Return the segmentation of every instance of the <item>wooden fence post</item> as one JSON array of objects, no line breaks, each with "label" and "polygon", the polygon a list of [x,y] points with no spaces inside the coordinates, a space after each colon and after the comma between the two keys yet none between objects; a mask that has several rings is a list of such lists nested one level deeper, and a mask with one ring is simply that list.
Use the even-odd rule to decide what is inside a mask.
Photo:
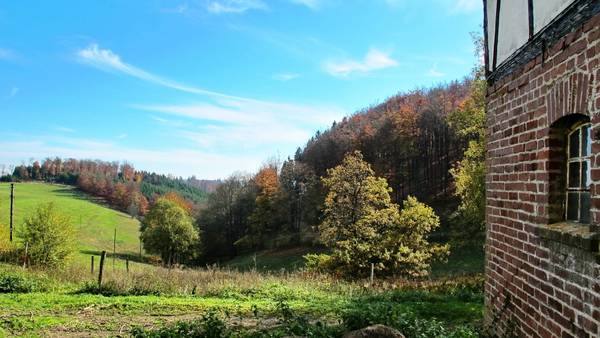
[{"label": "wooden fence post", "polygon": [[14,241],[13,240],[13,214],[14,194],[14,183],[11,183],[10,202],[10,242]]},{"label": "wooden fence post", "polygon": [[126,272],[129,273],[129,259],[126,259]]},{"label": "wooden fence post", "polygon": [[23,265],[24,270],[27,266],[28,260],[28,242],[26,242],[25,255]]},{"label": "wooden fence post", "polygon": [[106,255],[106,251],[102,251],[100,260],[99,271],[98,282],[98,286],[101,287],[103,274],[104,263]]},{"label": "wooden fence post", "polygon": [[91,274],[95,273],[94,272],[94,255],[91,255]]},{"label": "wooden fence post", "polygon": [[371,263],[371,267],[370,280],[370,285],[373,286],[374,276],[374,263]]}]

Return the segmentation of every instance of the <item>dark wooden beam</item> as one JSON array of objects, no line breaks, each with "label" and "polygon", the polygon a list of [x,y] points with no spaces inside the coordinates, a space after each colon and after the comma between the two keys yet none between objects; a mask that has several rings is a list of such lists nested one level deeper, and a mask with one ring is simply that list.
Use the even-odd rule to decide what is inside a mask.
[{"label": "dark wooden beam", "polygon": [[529,35],[529,39],[531,39],[533,37],[534,33],[534,9],[533,0],[528,0],[528,9]]},{"label": "dark wooden beam", "polygon": [[491,72],[489,60],[490,55],[489,54],[489,40],[488,23],[487,10],[488,0],[483,0],[483,5],[484,17],[483,15],[484,21],[483,25],[484,33],[484,63],[486,76]]},{"label": "dark wooden beam", "polygon": [[496,70],[497,64],[498,46],[499,28],[500,16],[501,0],[497,0],[496,7],[495,18],[495,22],[494,43],[494,47],[493,62],[492,71]]}]

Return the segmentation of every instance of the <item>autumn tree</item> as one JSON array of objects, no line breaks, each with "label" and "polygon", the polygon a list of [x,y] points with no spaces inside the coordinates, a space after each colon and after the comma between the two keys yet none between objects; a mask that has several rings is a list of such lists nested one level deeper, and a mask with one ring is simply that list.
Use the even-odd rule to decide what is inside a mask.
[{"label": "autumn tree", "polygon": [[400,212],[398,205],[391,201],[389,188],[385,179],[376,177],[373,171],[360,152],[355,152],[346,156],[341,165],[329,170],[327,177],[323,178],[323,183],[328,192],[325,202],[324,221],[318,226],[322,241],[332,249],[330,262],[338,269],[347,273],[363,275],[369,272],[372,263],[377,271],[388,274],[402,274],[414,276],[427,276],[430,262],[442,258],[448,253],[448,247],[428,243],[427,237],[431,231],[439,227],[439,219],[430,208],[411,197],[405,203],[405,208]]},{"label": "autumn tree", "polygon": [[187,200],[177,193],[173,191],[171,191],[164,195],[163,198],[173,202],[179,206],[184,210],[191,216],[194,215],[194,211],[195,207],[193,203]]},{"label": "autumn tree", "polygon": [[277,168],[273,165],[266,165],[256,174],[253,180],[258,192],[256,198],[254,212],[249,216],[250,227],[248,235],[253,244],[247,243],[253,246],[260,246],[265,236],[274,234],[281,227],[280,215],[278,207],[279,187],[278,173]]},{"label": "autumn tree", "polygon": [[463,157],[450,172],[454,178],[456,189],[456,194],[460,199],[460,204],[453,221],[454,238],[460,243],[469,243],[474,241],[479,243],[483,241],[485,230],[485,157],[486,153],[485,146],[485,95],[487,86],[484,76],[483,68],[477,68],[474,74],[474,79],[471,84],[469,96],[460,104],[458,108],[448,116],[448,120],[459,136],[468,142],[468,148],[463,152]]},{"label": "autumn tree", "polygon": [[174,202],[160,197],[153,205],[145,217],[141,225],[141,237],[145,250],[150,253],[160,255],[162,260],[166,264],[171,265],[175,262],[179,262],[190,258],[190,250],[197,241],[199,237],[198,233],[194,227],[191,219],[187,212]]}]

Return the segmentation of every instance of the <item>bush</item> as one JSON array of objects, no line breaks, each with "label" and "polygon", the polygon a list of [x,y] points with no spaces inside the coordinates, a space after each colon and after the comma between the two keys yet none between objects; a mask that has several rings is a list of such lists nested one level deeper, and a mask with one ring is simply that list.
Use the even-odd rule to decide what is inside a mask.
[{"label": "bush", "polygon": [[333,261],[331,256],[327,254],[308,254],[303,256],[305,262],[305,266],[308,271],[315,272],[326,272],[332,270],[334,266]]},{"label": "bush", "polygon": [[43,281],[19,274],[15,273],[6,273],[0,276],[0,293],[25,293],[46,291],[48,289],[47,285]]},{"label": "bush", "polygon": [[74,252],[74,239],[75,230],[69,218],[63,214],[57,211],[54,203],[47,203],[39,206],[33,214],[26,218],[24,224],[19,233],[21,239],[24,245],[28,246],[28,257],[30,265],[38,265],[48,267],[53,267],[62,266]]},{"label": "bush", "polygon": [[409,312],[404,312],[393,304],[384,304],[373,305],[365,304],[360,304],[353,309],[345,312],[342,316],[344,324],[349,330],[356,330],[373,325],[380,324],[396,328],[408,338],[419,338],[423,337],[432,338],[474,338],[479,336],[476,330],[469,327],[461,326],[450,329],[446,328],[442,323],[434,319],[421,319]]}]

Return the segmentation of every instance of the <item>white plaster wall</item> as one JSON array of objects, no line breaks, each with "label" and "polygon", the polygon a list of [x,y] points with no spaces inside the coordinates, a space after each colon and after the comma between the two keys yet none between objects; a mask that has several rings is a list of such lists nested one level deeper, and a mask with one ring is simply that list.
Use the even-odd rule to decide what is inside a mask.
[{"label": "white plaster wall", "polygon": [[[533,5],[534,11],[534,32],[536,33],[543,29],[547,25],[566,8],[576,0],[534,0]],[[522,1],[526,2],[525,0]]]},{"label": "white plaster wall", "polygon": [[495,28],[496,8],[497,4],[497,0],[487,0],[487,6],[486,10],[487,16],[488,46],[488,64],[491,72],[493,66],[494,44]]},{"label": "white plaster wall", "polygon": [[529,25],[528,2],[525,0],[503,0],[501,3],[499,25],[498,47],[497,64],[498,66],[518,49],[528,41],[529,37]]}]

